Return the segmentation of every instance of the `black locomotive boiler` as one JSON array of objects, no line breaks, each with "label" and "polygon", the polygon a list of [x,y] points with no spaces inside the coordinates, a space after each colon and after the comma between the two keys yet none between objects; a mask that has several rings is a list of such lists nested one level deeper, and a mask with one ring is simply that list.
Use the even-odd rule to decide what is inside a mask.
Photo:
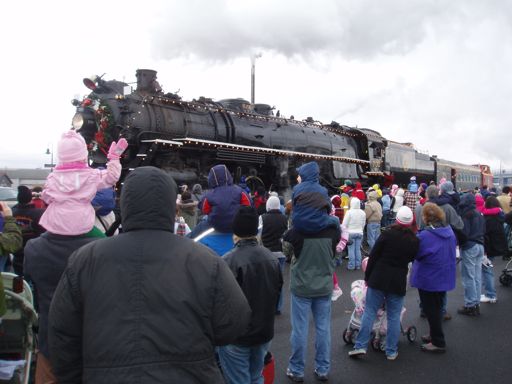
[{"label": "black locomotive boiler", "polygon": [[72,100],[78,109],[72,121],[73,128],[82,134],[90,148],[90,160],[95,165],[104,164],[110,143],[124,136],[130,145],[122,159],[124,174],[137,166],[154,165],[167,171],[180,183],[200,183],[205,185],[209,169],[216,164],[223,163],[231,170],[237,182],[243,175],[255,188],[260,182],[266,187],[286,194],[296,182],[296,168],[305,162],[315,160],[320,164],[322,183],[334,189],[342,184],[345,179],[357,180],[365,177],[369,171],[368,144],[366,135],[359,130],[334,123],[323,125],[310,119],[303,121],[274,116],[270,106],[262,104],[253,105],[242,99],[229,99],[215,102],[204,97],[191,101],[184,101],[176,94],[163,92],[156,79],[157,71],[142,69],[136,71],[137,87],[133,92],[127,90],[128,84],[114,80],[108,82],[97,76],[83,81],[92,92],[82,100]]}]

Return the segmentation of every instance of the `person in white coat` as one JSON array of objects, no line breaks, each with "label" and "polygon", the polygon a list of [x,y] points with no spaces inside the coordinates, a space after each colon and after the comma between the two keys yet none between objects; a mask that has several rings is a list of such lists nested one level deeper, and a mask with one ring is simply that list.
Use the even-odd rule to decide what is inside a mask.
[{"label": "person in white coat", "polygon": [[366,217],[365,213],[361,208],[360,199],[353,197],[350,200],[350,208],[346,213],[343,220],[342,226],[346,228],[349,234],[349,239],[348,252],[349,260],[347,269],[349,270],[360,269],[362,261],[361,252],[361,244],[363,237],[363,233],[366,221]]}]

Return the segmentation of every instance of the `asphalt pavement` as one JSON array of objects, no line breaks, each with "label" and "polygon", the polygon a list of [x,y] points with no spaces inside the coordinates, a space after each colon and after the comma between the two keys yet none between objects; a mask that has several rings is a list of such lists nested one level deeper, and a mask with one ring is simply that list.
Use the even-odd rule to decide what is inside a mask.
[{"label": "asphalt pavement", "polygon": [[[363,278],[363,272],[346,270],[346,259],[336,270],[344,294],[333,303],[331,325],[332,334],[330,383],[341,383],[376,384],[381,383],[406,384],[453,384],[464,383],[499,384],[512,383],[512,314],[512,287],[504,287],[499,283],[498,278],[506,263],[500,258],[495,260],[495,277],[498,300],[496,304],[482,303],[480,317],[470,317],[457,314],[457,309],[463,305],[463,290],[460,278],[460,263],[458,268],[456,289],[448,293],[448,311],[453,318],[443,324],[447,346],[446,354],[429,354],[420,350],[421,341],[420,336],[428,333],[428,322],[420,316],[418,292],[413,288],[408,289],[405,301],[406,313],[403,320],[404,327],[415,325],[419,333],[416,342],[410,343],[405,336],[401,336],[399,344],[399,355],[396,361],[388,361],[384,353],[375,351],[369,348],[367,355],[360,359],[350,359],[347,354],[352,347],[344,342],[342,336],[343,330],[347,327],[353,308],[353,304],[350,298],[350,285],[352,281]],[[285,374],[290,352],[290,335],[289,264],[286,264],[284,278],[285,299],[282,314],[276,317],[275,334],[271,347],[275,360],[275,383],[292,383]],[[310,323],[308,353],[306,361],[305,383],[317,382],[314,376],[314,332],[312,317]]]}]

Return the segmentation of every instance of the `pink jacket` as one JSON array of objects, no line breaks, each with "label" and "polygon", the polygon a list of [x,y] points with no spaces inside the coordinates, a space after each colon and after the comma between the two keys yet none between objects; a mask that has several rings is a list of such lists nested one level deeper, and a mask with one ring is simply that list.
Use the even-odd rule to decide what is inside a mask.
[{"label": "pink jacket", "polygon": [[99,189],[111,187],[118,181],[121,171],[121,166],[119,160],[110,160],[107,164],[107,170],[102,170],[90,168],[84,164],[84,167],[77,167],[69,169],[57,167],[48,177],[41,198],[49,205],[40,219],[40,224],[51,233],[63,235],[74,235],[85,234],[93,228],[95,220],[95,212],[91,202]]}]

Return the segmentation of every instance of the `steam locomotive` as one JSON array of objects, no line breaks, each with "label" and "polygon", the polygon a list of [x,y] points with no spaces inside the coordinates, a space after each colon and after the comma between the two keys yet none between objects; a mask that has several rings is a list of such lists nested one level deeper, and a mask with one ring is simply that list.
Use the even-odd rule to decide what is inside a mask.
[{"label": "steam locomotive", "polygon": [[[187,102],[175,93],[164,93],[157,81],[157,71],[139,68],[136,72],[137,84],[135,91],[126,83],[97,76],[84,79],[84,85],[92,91],[81,100],[72,100],[77,109],[72,121],[73,128],[82,134],[88,145],[91,165],[96,166],[104,165],[110,143],[122,137],[127,139],[129,146],[122,159],[123,177],[131,170],[139,166],[154,165],[171,174],[178,183],[206,185],[209,169],[216,164],[223,163],[227,165],[237,182],[244,177],[251,189],[255,189],[260,185],[287,195],[296,181],[296,168],[305,162],[315,160],[320,165],[321,183],[334,191],[348,179],[370,185],[376,183],[387,185],[394,183],[405,184],[413,174],[421,181],[439,180],[447,175],[458,187],[469,188],[484,183],[483,171],[477,166],[470,166],[440,160],[418,152],[411,144],[400,144],[385,139],[376,131],[349,127],[338,123],[322,124],[310,118],[301,121],[274,115],[273,108],[266,104],[252,104],[242,99],[229,99],[217,101],[202,97]],[[472,178],[478,174],[479,180]]]}]

